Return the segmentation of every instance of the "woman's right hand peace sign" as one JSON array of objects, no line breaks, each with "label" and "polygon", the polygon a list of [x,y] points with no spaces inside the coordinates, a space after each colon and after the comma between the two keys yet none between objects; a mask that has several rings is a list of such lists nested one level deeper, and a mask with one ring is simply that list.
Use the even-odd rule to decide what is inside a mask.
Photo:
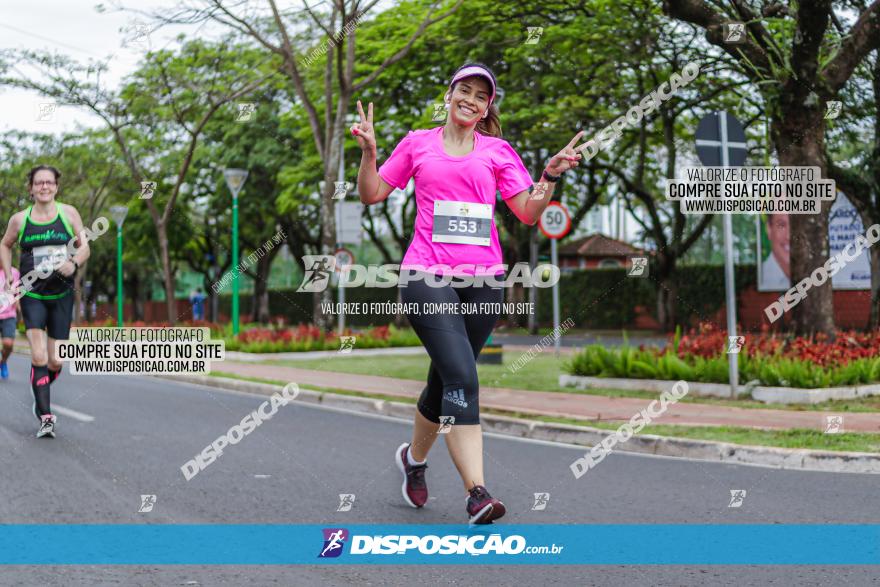
[{"label": "woman's right hand peace sign", "polygon": [[351,131],[363,151],[376,151],[376,141],[373,126],[373,104],[369,102],[368,109],[368,113],[365,115],[362,105],[360,100],[357,100],[357,106],[360,117],[360,123],[356,124],[351,127]]}]

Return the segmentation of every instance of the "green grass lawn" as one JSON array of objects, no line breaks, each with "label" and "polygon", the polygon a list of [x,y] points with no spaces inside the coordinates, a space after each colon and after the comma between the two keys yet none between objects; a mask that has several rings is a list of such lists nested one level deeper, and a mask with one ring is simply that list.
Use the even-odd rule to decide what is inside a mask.
[{"label": "green grass lawn", "polygon": [[[736,427],[709,427],[658,425],[645,426],[641,433],[663,436],[734,443],[735,444],[821,450],[867,452],[880,452],[880,434],[864,433],[826,434],[819,431],[802,429],[784,430],[760,430]],[[504,416],[613,430],[617,429],[621,423],[530,415],[513,412],[505,412],[483,409],[482,413],[496,413]],[[416,399],[348,391],[334,388],[302,386],[306,389],[359,397],[365,397],[414,404]],[[286,385],[287,381],[250,377],[224,373],[212,373],[211,376],[281,385]]]},{"label": "green grass lawn", "polygon": [[[638,336],[657,337],[665,337],[666,335],[648,330],[626,330],[604,329],[571,328],[565,331],[564,336],[582,336],[589,335],[605,337],[619,337],[623,336],[634,337]],[[526,327],[498,327],[494,333],[501,334],[532,336]],[[538,336],[543,336],[552,333],[554,327],[550,326],[538,328]]]},{"label": "green grass lawn", "polygon": [[[481,385],[537,391],[563,392],[614,397],[627,397],[653,399],[660,395],[654,392],[607,389],[580,390],[559,386],[558,381],[562,363],[568,358],[555,359],[552,350],[546,350],[513,374],[507,367],[519,358],[520,352],[504,352],[505,365],[477,365]],[[426,381],[429,364],[428,355],[385,355],[368,357],[346,356],[307,360],[267,361],[263,363],[308,369],[358,374],[383,376],[420,381]],[[867,412],[880,411],[880,396],[828,402],[812,405],[795,405],[767,404],[749,399],[732,400],[717,398],[686,396],[682,401],[687,402],[749,408],[771,408],[799,411],[818,411]]]}]

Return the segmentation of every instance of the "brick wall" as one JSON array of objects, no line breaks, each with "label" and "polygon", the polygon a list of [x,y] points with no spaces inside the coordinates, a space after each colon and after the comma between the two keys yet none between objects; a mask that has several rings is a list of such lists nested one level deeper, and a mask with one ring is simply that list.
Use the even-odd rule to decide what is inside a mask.
[{"label": "brick wall", "polygon": [[[835,322],[840,329],[864,329],[870,315],[870,292],[866,290],[838,290],[833,293]],[[752,331],[761,329],[762,324],[769,324],[763,309],[779,297],[779,292],[759,292],[751,287],[740,292],[738,302],[738,321],[742,328]],[[640,306],[636,308],[636,316],[629,328],[644,330],[660,330],[655,317],[656,308]],[[168,320],[164,301],[151,301],[144,304],[145,322],[163,322]],[[116,311],[115,304],[106,303],[97,305],[97,319],[116,319]],[[180,321],[192,319],[190,303],[186,300],[176,300],[176,309]],[[723,303],[716,313],[708,318],[720,325],[726,325],[726,309]],[[788,312],[778,321],[771,326],[775,327],[788,325],[792,314]],[[133,310],[131,304],[125,304],[124,314],[126,322],[133,321]],[[250,315],[242,311],[241,322],[250,322]],[[230,320],[228,316],[221,312],[220,323]]]}]

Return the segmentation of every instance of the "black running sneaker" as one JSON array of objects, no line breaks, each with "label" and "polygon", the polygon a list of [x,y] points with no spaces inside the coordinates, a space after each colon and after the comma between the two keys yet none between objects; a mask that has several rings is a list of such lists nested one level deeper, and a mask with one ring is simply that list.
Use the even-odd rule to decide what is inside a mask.
[{"label": "black running sneaker", "polygon": [[467,500],[467,511],[470,517],[469,524],[489,524],[494,520],[500,518],[506,513],[506,509],[503,503],[490,495],[484,486],[476,485],[469,492],[469,496]]},{"label": "black running sneaker", "polygon": [[54,431],[56,419],[54,415],[49,415],[41,419],[40,427],[36,435],[38,439],[45,436],[55,437],[55,431]]},{"label": "black running sneaker", "polygon": [[428,499],[428,492],[425,479],[425,470],[428,464],[414,465],[409,465],[408,455],[409,443],[404,443],[396,451],[395,459],[398,467],[403,474],[402,493],[404,499],[410,507],[420,508],[424,506]]}]

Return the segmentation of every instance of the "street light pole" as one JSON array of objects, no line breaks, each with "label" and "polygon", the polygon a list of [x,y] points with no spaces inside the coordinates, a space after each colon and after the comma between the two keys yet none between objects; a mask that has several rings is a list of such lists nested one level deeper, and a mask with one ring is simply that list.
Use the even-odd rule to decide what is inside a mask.
[{"label": "street light pole", "polygon": [[127,206],[113,206],[111,209],[111,215],[117,225],[117,319],[118,327],[123,327],[124,316],[123,315],[123,304],[124,300],[123,291],[123,266],[122,268],[123,243],[122,226],[128,210]]},{"label": "street light pole", "polygon": [[224,176],[229,187],[233,197],[232,218],[232,243],[233,279],[232,316],[233,336],[238,335],[239,331],[239,287],[240,283],[239,266],[238,209],[238,195],[248,175],[248,170],[228,168],[224,170]]},{"label": "street light pole", "polygon": [[232,321],[233,325],[233,335],[239,335],[239,290],[240,286],[239,263],[239,246],[238,223],[238,201],[237,194],[233,193],[232,220],[232,245],[233,273]]}]

